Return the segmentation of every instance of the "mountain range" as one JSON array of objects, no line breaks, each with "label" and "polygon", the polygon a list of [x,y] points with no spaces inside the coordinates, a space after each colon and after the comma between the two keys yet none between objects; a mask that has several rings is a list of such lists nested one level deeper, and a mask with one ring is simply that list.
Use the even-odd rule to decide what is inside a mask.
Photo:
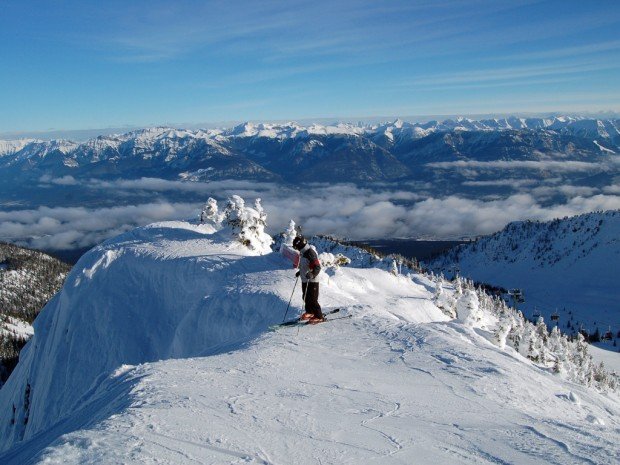
[{"label": "mountain range", "polygon": [[100,136],[82,143],[60,140],[45,141],[31,140],[0,141],[0,179],[11,184],[35,180],[43,176],[106,179],[152,177],[198,181],[220,179],[252,179],[293,183],[316,182],[349,182],[402,181],[414,179],[431,179],[448,167],[440,163],[476,161],[485,163],[503,161],[609,163],[620,150],[620,120],[602,120],[570,117],[536,118],[512,118],[477,121],[463,118],[438,122],[410,123],[397,120],[387,124],[367,126],[349,124],[300,126],[294,123],[282,124],[257,124],[245,123],[230,129],[187,130],[159,127],[135,131],[120,135]]}]

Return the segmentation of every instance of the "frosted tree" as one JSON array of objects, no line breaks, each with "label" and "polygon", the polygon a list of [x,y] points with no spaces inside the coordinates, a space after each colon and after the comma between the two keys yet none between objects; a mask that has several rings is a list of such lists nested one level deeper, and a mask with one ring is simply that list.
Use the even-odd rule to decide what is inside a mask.
[{"label": "frosted tree", "polygon": [[267,216],[262,206],[261,202],[261,198],[255,198],[254,208],[258,214],[258,217],[257,222],[261,225],[263,226],[263,231],[266,226],[266,224]]},{"label": "frosted tree", "polygon": [[328,252],[324,252],[319,255],[319,259],[323,268],[326,270],[329,269],[337,269],[341,266],[345,266],[351,264],[351,259],[340,253],[334,254]]},{"label": "frosted tree", "polygon": [[460,297],[463,293],[463,289],[462,282],[461,278],[457,275],[454,282],[456,283],[454,285],[455,289],[455,293],[457,297]]},{"label": "frosted tree", "polygon": [[434,297],[434,301],[438,301],[444,291],[443,289],[443,285],[441,281],[442,280],[435,280],[435,286]]},{"label": "frosted tree", "polygon": [[291,218],[289,225],[287,229],[284,233],[284,243],[292,247],[293,241],[297,235],[296,224]]},{"label": "frosted tree", "polygon": [[435,289],[434,296],[433,300],[436,306],[446,315],[451,318],[457,318],[456,307],[456,300],[444,289],[443,284],[443,280],[441,279],[437,279]]},{"label": "frosted tree", "polygon": [[562,374],[566,373],[566,350],[565,345],[566,339],[562,337],[561,333],[556,325],[554,326],[548,338],[548,345],[549,351],[553,354],[555,358],[553,362],[553,372],[557,374]]},{"label": "frosted tree", "polygon": [[506,317],[501,319],[498,325],[498,328],[495,334],[495,342],[501,349],[505,348],[507,342],[507,338],[512,328],[511,319],[512,318]]},{"label": "frosted tree", "polygon": [[478,297],[474,291],[470,290],[466,290],[457,300],[456,305],[457,319],[465,324],[473,326],[481,321],[483,315],[480,309]]},{"label": "frosted tree", "polygon": [[210,196],[202,210],[200,217],[200,224],[210,224],[214,226],[218,226],[222,221],[224,215],[219,213],[218,208],[217,201]]},{"label": "frosted tree", "polygon": [[234,195],[228,199],[228,203],[224,213],[224,224],[231,229],[232,235],[236,237],[238,241],[250,249],[265,253],[269,253],[272,239],[265,231],[267,217],[258,198],[255,202],[254,208],[246,207],[245,202],[239,195]]},{"label": "frosted tree", "polygon": [[523,338],[523,324],[522,320],[516,319],[511,316],[511,328],[507,339],[516,352],[521,353],[521,350]]},{"label": "frosted tree", "polygon": [[398,266],[396,260],[392,260],[390,273],[394,275],[394,276],[398,276],[399,272],[398,271]]},{"label": "frosted tree", "polygon": [[545,343],[547,340],[548,330],[546,325],[542,316],[539,316],[537,320],[536,326],[536,330],[539,337],[543,339]]},{"label": "frosted tree", "polygon": [[557,326],[554,326],[550,334],[548,339],[549,347],[550,351],[558,353],[563,350],[561,333]]},{"label": "frosted tree", "polygon": [[526,334],[527,339],[527,349],[526,354],[527,358],[535,362],[538,362],[540,357],[539,350],[539,342],[538,344],[539,339],[536,332],[529,328],[529,330]]}]

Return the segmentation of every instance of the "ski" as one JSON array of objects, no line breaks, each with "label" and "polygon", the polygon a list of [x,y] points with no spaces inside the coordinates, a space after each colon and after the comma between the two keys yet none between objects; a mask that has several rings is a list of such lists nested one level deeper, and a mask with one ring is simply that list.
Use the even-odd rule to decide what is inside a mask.
[{"label": "ski", "polygon": [[[278,324],[270,326],[269,329],[273,331],[278,329],[282,327],[293,326],[297,326],[304,325],[308,324],[308,320],[302,320],[299,318],[291,320]],[[337,308],[328,311],[324,313],[324,316],[331,315],[340,312],[341,308]]]},{"label": "ski", "polygon": [[343,316],[334,318],[327,318],[323,321],[319,323],[315,323],[315,324],[319,324],[326,323],[334,321],[343,319],[347,319],[352,318],[353,315],[347,315]]}]

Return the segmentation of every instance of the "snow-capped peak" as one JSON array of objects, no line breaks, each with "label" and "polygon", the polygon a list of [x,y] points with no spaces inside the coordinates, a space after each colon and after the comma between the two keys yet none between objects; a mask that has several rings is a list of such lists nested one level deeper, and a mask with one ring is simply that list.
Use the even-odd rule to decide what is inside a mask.
[{"label": "snow-capped peak", "polygon": [[21,150],[28,145],[34,143],[39,143],[43,141],[35,139],[18,139],[16,140],[0,140],[0,157],[13,154]]}]

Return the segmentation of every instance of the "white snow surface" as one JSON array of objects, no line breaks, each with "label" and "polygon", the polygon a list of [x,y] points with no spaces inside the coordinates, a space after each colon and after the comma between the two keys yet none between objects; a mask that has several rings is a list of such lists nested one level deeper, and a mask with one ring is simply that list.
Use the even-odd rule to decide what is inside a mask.
[{"label": "white snow surface", "polygon": [[35,142],[41,142],[35,139],[18,139],[16,140],[0,140],[0,157],[13,154],[21,150],[29,144]]},{"label": "white snow surface", "polygon": [[11,316],[6,315],[2,315],[0,319],[0,335],[11,335],[26,339],[30,338],[34,334],[34,330],[32,326],[27,322]]},{"label": "white snow surface", "polygon": [[[266,327],[281,320],[295,282],[290,263],[276,253],[260,255],[229,239],[227,230],[168,221],[140,228],[108,241],[90,252],[75,265],[62,290],[35,320],[35,335],[21,354],[20,363],[0,393],[0,464],[160,463],[363,464],[615,463],[620,452],[620,396],[573,384],[530,363],[509,348],[501,349],[489,342],[489,318],[467,318],[467,324],[449,320],[433,303],[434,284],[423,275],[394,276],[379,268],[363,268],[353,255],[351,265],[322,273],[321,302],[325,308],[342,307],[343,319],[309,327],[287,327],[271,333]],[[289,316],[300,314],[301,298],[296,288]]]}]

